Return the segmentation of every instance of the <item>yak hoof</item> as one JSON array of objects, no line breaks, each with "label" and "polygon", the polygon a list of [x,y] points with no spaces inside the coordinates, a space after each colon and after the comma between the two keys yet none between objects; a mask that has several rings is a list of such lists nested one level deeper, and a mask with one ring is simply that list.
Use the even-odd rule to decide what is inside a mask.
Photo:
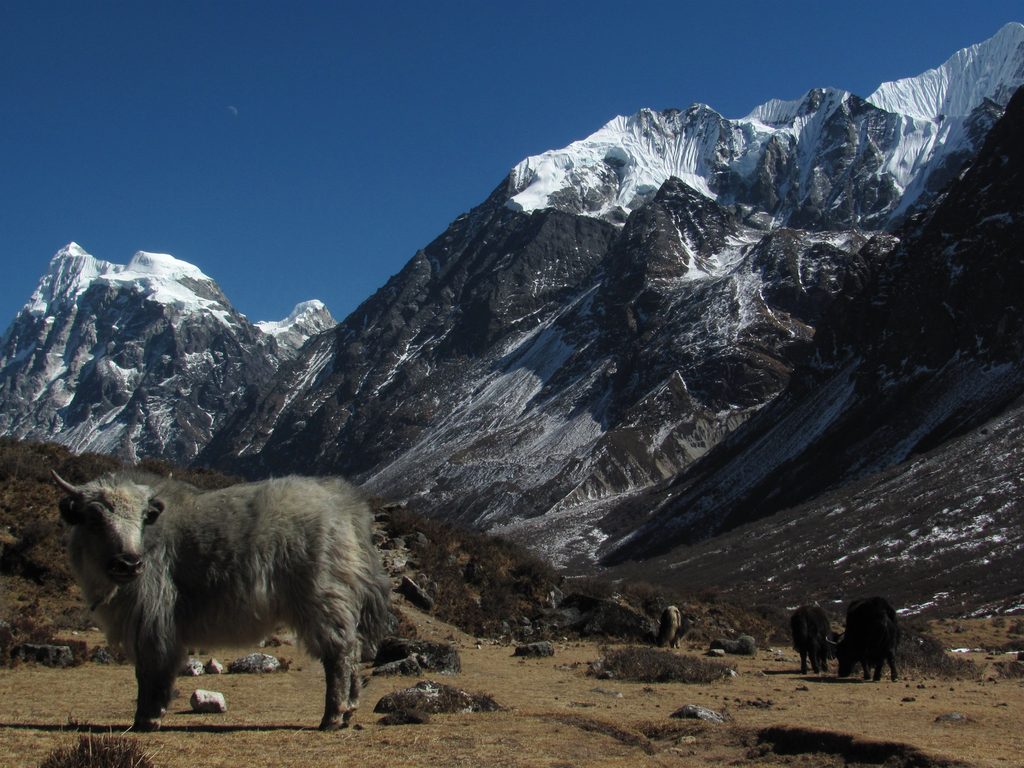
[{"label": "yak hoof", "polygon": [[329,717],[325,715],[318,728],[323,731],[339,730],[348,727],[353,711],[348,711],[341,715],[336,715]]},{"label": "yak hoof", "polygon": [[154,732],[159,730],[161,726],[161,722],[159,718],[136,718],[133,725],[133,730],[140,732]]}]

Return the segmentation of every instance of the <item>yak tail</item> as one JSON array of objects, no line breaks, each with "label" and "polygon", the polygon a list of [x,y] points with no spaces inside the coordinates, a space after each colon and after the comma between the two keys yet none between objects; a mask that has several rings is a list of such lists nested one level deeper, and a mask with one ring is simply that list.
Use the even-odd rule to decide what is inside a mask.
[{"label": "yak tail", "polygon": [[376,573],[368,581],[360,614],[359,629],[358,633],[361,646],[361,661],[372,661],[376,656],[379,647],[384,638],[394,633],[398,623],[397,618],[391,607],[390,595],[391,587],[390,580],[382,573]]}]

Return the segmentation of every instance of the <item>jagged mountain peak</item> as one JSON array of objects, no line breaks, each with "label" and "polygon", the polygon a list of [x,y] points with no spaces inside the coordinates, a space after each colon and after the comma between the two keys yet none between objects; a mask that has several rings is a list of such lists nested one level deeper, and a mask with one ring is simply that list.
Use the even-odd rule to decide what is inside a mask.
[{"label": "jagged mountain peak", "polygon": [[312,336],[335,327],[337,322],[323,302],[315,299],[302,302],[296,305],[287,318],[279,321],[260,321],[255,324],[261,331],[275,338],[279,344],[289,349],[296,350]]},{"label": "jagged mountain peak", "polygon": [[820,230],[858,227],[876,231],[897,224],[918,205],[926,205],[959,171],[1024,79],[1024,25],[1008,24],[991,39],[957,52],[945,64],[914,77],[883,84],[867,100],[838,88],[814,88],[796,100],[773,99],[757,107],[744,119],[728,120],[707,105],[695,105],[684,111],[643,109],[633,115],[616,117],[586,139],[523,160],[511,170],[507,206],[520,211],[554,208],[623,224],[628,214],[648,202],[666,179],[676,176],[701,193],[726,205],[740,204],[770,217],[773,223]]},{"label": "jagged mountain peak", "polygon": [[217,284],[196,266],[167,254],[137,251],[125,266],[96,258],[77,243],[72,242],[56,252],[24,310],[36,318],[70,310],[93,285],[124,288],[144,295],[146,299],[168,306],[175,314],[188,314],[192,312],[209,312],[225,323],[231,322],[233,311]]},{"label": "jagged mountain peak", "polygon": [[97,259],[74,241],[57,251],[28,302],[0,339],[0,433],[23,438],[55,440],[75,449],[109,452],[133,459],[148,455],[183,462],[195,456],[223,420],[244,400],[249,389],[268,379],[284,359],[294,356],[295,348],[260,331],[235,310],[215,282],[194,265],[168,254],[139,251],[124,265]]},{"label": "jagged mountain peak", "polygon": [[800,118],[806,118],[817,113],[824,105],[829,112],[842,103],[851,95],[848,91],[835,88],[813,88],[796,100],[772,99],[755,108],[745,119],[771,128],[781,128],[799,125]]},{"label": "jagged mountain peak", "polygon": [[882,109],[923,120],[939,121],[952,116],[966,117],[987,98],[993,98],[1004,105],[1015,88],[1024,78],[1024,24],[1012,22],[1005,25],[991,38],[983,42],[961,49],[940,66],[915,76],[881,84],[866,100]]}]

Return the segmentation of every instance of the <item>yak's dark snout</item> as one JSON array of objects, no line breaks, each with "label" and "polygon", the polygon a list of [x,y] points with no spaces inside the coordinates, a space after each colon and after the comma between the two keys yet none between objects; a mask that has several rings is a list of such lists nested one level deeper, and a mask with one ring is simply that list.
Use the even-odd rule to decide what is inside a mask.
[{"label": "yak's dark snout", "polygon": [[121,584],[129,583],[137,578],[141,573],[145,565],[140,556],[123,553],[112,557],[107,565],[107,575],[115,582]]}]

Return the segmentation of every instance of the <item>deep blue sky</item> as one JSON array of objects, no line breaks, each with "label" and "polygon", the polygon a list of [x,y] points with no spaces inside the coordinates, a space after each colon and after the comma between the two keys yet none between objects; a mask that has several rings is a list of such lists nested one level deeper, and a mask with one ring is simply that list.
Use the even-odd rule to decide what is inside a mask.
[{"label": "deep blue sky", "polygon": [[1024,21],[1020,0],[827,3],[572,1],[289,2],[2,0],[0,10],[0,232],[0,331],[28,298],[54,251],[73,239],[98,258],[125,264],[136,250],[167,252],[195,264],[218,282],[237,308],[254,320],[283,318],[300,299],[321,298],[341,320],[459,215],[484,199],[518,160],[587,136],[616,115],[704,102],[733,119],[771,98],[795,99],[814,86],[838,86],[866,96],[881,82],[917,74],[941,63],[956,50],[992,36],[1006,21]]}]

